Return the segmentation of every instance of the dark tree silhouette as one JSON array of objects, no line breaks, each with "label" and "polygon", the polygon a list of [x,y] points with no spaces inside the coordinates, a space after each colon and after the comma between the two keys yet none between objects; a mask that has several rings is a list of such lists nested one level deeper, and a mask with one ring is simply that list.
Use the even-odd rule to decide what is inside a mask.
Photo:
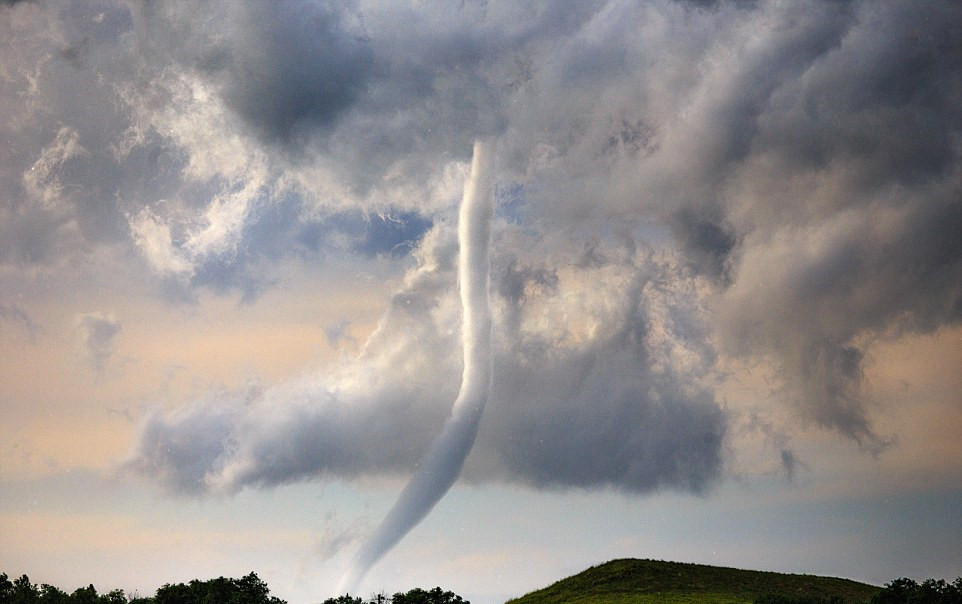
[{"label": "dark tree silhouette", "polygon": [[962,604],[962,577],[957,578],[952,584],[948,583],[944,580],[927,579],[921,583],[905,577],[894,580],[886,585],[884,589],[872,598],[872,604]]},{"label": "dark tree silhouette", "polygon": [[322,604],[470,604],[468,600],[463,600],[460,596],[450,591],[442,590],[439,586],[429,590],[415,588],[405,592],[399,592],[388,598],[381,594],[377,594],[366,600],[346,594],[326,599]]},{"label": "dark tree silhouette", "polygon": [[326,599],[322,604],[363,604],[362,598],[358,597],[353,597],[348,594],[344,594],[339,596]]},{"label": "dark tree silhouette", "polygon": [[397,593],[392,596],[392,604],[470,604],[470,602],[464,600],[459,596],[450,591],[444,591],[439,587],[435,587],[429,591],[419,588],[415,588],[405,593]]},{"label": "dark tree silhouette", "polygon": [[39,587],[31,583],[26,574],[11,582],[6,574],[0,574],[0,604],[288,604],[281,599],[271,596],[267,584],[253,572],[239,579],[233,579],[221,577],[205,581],[193,580],[188,584],[166,584],[159,588],[153,597],[143,598],[138,597],[128,598],[123,590],[117,589],[100,595],[92,584],[78,589],[69,595],[60,589],[46,584]]}]

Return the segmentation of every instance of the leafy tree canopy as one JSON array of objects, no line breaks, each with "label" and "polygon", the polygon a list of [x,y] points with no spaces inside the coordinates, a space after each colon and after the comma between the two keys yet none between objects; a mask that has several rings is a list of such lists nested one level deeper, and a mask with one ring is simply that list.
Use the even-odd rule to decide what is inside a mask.
[{"label": "leafy tree canopy", "polygon": [[193,580],[188,583],[166,584],[159,588],[152,598],[128,597],[123,590],[116,589],[105,594],[99,594],[93,585],[80,588],[69,594],[55,587],[46,584],[39,586],[32,584],[26,574],[11,582],[5,573],[0,574],[0,604],[287,604],[284,600],[271,596],[267,584],[252,572],[239,579],[221,577],[205,581]]},{"label": "leafy tree canopy", "polygon": [[444,591],[439,587],[435,587],[429,591],[419,588],[415,588],[405,593],[396,593],[392,598],[392,604],[470,604],[470,602],[465,601],[459,596],[450,591]]},{"label": "leafy tree canopy", "polygon": [[902,578],[896,579],[886,585],[884,589],[872,598],[872,604],[962,604],[962,577],[958,577],[952,584],[943,580],[927,579],[920,583],[908,578]]},{"label": "leafy tree canopy", "polygon": [[405,592],[399,592],[388,598],[381,594],[375,595],[366,601],[359,597],[353,597],[348,594],[326,599],[322,604],[470,604],[468,600],[463,600],[462,597],[450,591],[446,591],[439,587],[429,590],[415,588]]},{"label": "leafy tree canopy", "polygon": [[364,604],[362,598],[358,597],[353,597],[348,594],[345,594],[340,596],[329,598],[324,601],[323,604]]},{"label": "leafy tree canopy", "polygon": [[[943,580],[928,579],[920,583],[908,578],[895,579],[889,583],[871,599],[871,604],[962,604],[962,576],[950,584]],[[826,599],[815,596],[802,596],[794,597],[779,595],[766,595],[755,600],[755,604],[844,604],[843,599],[836,597]]]},{"label": "leafy tree canopy", "polygon": [[[117,589],[101,595],[92,584],[69,593],[48,584],[34,585],[26,575],[11,581],[7,574],[0,572],[0,604],[287,604],[287,602],[271,595],[267,584],[253,572],[239,579],[220,577],[203,581],[195,579],[187,583],[168,583],[158,588],[152,597],[138,597]],[[374,595],[368,600],[346,594],[325,600],[322,604],[471,604],[454,593],[436,587],[430,590],[417,588],[388,597],[383,594]]]}]

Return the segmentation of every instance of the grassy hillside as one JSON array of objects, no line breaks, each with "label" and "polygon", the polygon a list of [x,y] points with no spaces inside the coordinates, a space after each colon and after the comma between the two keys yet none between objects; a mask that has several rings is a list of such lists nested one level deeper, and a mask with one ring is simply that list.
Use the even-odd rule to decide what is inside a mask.
[{"label": "grassy hillside", "polygon": [[656,603],[677,604],[740,604],[753,602],[755,598],[767,594],[794,596],[842,597],[851,602],[866,602],[881,588],[844,579],[735,569],[703,565],[648,560],[622,559],[602,564],[560,581],[548,587],[510,601],[508,604],[642,604]]}]

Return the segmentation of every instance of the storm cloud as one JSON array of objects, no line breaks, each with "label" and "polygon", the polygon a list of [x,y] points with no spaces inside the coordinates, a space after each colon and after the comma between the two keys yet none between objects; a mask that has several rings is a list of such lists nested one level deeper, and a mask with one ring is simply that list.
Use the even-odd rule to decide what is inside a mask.
[{"label": "storm cloud", "polygon": [[[408,474],[442,424],[460,372],[453,212],[466,177],[471,140],[487,135],[497,142],[497,204],[493,235],[494,381],[492,396],[464,479],[516,482],[540,488],[614,488],[636,493],[668,488],[704,493],[722,477],[738,401],[724,401],[718,387],[730,362],[766,364],[776,380],[764,405],[792,417],[779,431],[815,425],[878,454],[888,443],[865,381],[866,356],[877,341],[957,326],[962,318],[962,9],[956,2],[675,2],[547,2],[533,8],[498,2],[393,4],[284,1],[267,5],[212,1],[201,16],[191,4],[77,0],[57,6],[22,1],[0,5],[0,99],[6,111],[0,125],[5,151],[0,167],[0,262],[5,270],[31,276],[102,264],[145,273],[157,299],[188,303],[203,294],[257,296],[280,287],[276,268],[294,260],[322,265],[326,258],[387,258],[399,282],[378,327],[353,359],[304,378],[238,392],[213,392],[179,411],[160,405],[145,418],[126,467],[180,492],[232,491],[299,480]],[[770,452],[788,471],[803,463],[781,444]],[[0,308],[19,308],[17,300],[0,296]]]},{"label": "storm cloud", "polygon": [[[698,307],[696,280],[679,278],[671,261],[653,259],[649,250],[616,247],[592,250],[594,261],[588,267],[568,264],[581,259],[563,254],[528,272],[555,274],[548,287],[528,278],[517,297],[495,296],[494,387],[476,446],[465,468],[466,480],[519,482],[543,488],[604,487],[639,493],[665,487],[703,493],[720,475],[727,416],[713,397],[709,373],[714,354],[705,343],[703,309]],[[359,357],[336,374],[246,393],[224,393],[173,414],[154,414],[147,420],[127,469],[150,476],[176,492],[234,491],[247,486],[269,486],[321,476],[351,478],[371,473],[404,474],[413,468],[446,418],[449,402],[457,391],[461,367],[455,261],[457,249],[451,230],[435,228],[423,239],[417,263]],[[493,250],[495,291],[502,289],[497,282],[516,278],[514,258]],[[494,243],[494,250],[539,245],[516,231]]]}]

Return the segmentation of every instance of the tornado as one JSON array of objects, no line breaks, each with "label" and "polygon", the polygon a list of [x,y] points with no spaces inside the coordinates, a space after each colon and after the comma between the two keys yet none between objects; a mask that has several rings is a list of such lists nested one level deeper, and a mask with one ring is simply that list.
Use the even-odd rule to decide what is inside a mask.
[{"label": "tornado", "polygon": [[337,595],[353,592],[371,567],[389,551],[432,510],[457,479],[476,438],[480,420],[491,389],[492,362],[491,353],[491,316],[489,298],[490,262],[489,255],[491,222],[493,213],[492,170],[492,141],[475,141],[470,176],[466,183],[460,208],[458,228],[459,250],[458,272],[462,314],[461,334],[463,353],[462,382],[450,414],[441,431],[420,463],[417,470],[377,529],[359,550],[338,588]]}]

